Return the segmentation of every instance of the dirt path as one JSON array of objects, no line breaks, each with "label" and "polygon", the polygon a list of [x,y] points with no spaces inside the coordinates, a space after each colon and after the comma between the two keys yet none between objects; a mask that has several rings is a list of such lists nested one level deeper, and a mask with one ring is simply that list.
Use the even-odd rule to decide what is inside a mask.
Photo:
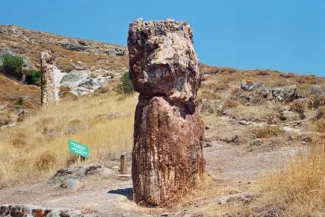
[{"label": "dirt path", "polygon": [[[247,190],[260,176],[267,172],[278,170],[297,150],[296,142],[290,143],[290,146],[286,145],[281,145],[283,138],[274,138],[270,140],[266,140],[261,147],[251,147],[249,138],[247,140],[247,126],[243,126],[232,120],[226,118],[219,119],[215,124],[210,124],[206,132],[206,139],[211,147],[205,147],[204,153],[207,164],[207,171],[215,178],[217,182],[226,188],[229,187],[236,188],[238,192]],[[102,179],[93,177],[82,182],[82,187],[75,191],[49,186],[45,182],[29,186],[24,186],[4,189],[0,191],[0,204],[27,204],[38,205],[44,207],[56,208],[61,207],[80,210],[84,213],[90,216],[160,216],[167,211],[169,216],[184,216],[186,213],[191,214],[196,213],[197,206],[190,206],[184,210],[176,210],[145,208],[139,207],[130,200],[132,193],[132,183],[130,179],[124,180],[114,177]],[[212,198],[207,198],[208,202]]]}]

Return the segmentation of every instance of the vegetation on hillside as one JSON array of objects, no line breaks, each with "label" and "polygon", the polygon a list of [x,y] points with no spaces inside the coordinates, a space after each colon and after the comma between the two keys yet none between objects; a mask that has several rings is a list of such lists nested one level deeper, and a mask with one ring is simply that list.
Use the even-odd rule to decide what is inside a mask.
[{"label": "vegetation on hillside", "polygon": [[120,79],[120,82],[117,88],[117,89],[119,93],[128,94],[133,94],[134,92],[134,88],[132,83],[129,77],[129,72],[125,72]]}]

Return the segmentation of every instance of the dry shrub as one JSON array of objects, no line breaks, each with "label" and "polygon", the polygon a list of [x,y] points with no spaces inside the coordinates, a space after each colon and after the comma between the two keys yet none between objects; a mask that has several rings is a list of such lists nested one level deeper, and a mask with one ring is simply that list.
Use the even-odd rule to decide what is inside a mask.
[{"label": "dry shrub", "polygon": [[223,109],[224,107],[224,109],[231,108],[236,108],[238,106],[238,102],[235,101],[230,99],[228,99],[224,101]]},{"label": "dry shrub", "polygon": [[314,127],[317,132],[321,132],[324,133],[325,131],[325,118],[323,118],[325,117],[321,118],[318,120],[314,121]]},{"label": "dry shrub", "polygon": [[304,102],[297,100],[295,100],[290,106],[290,110],[296,112],[300,114],[303,114],[305,109],[305,105]]},{"label": "dry shrub", "polygon": [[229,84],[221,83],[219,83],[214,86],[216,86],[214,90],[214,92],[223,91],[230,89],[229,88]]},{"label": "dry shrub", "polygon": [[267,71],[265,71],[257,70],[257,71],[256,75],[265,76],[267,76],[271,74]]},{"label": "dry shrub", "polygon": [[28,145],[27,140],[28,139],[25,133],[23,132],[18,132],[16,137],[14,138],[13,139],[11,143],[13,147],[18,148],[24,148]]},{"label": "dry shrub", "polygon": [[261,190],[265,196],[264,197],[264,203],[272,204],[278,207],[282,207],[284,211],[284,216],[322,216],[325,204],[325,151],[324,138],[319,137],[312,140],[314,141],[309,150],[299,151],[295,157],[294,157],[283,171],[275,174],[267,175],[260,183]]},{"label": "dry shrub", "polygon": [[281,135],[285,132],[278,126],[273,126],[267,125],[262,127],[253,129],[252,134],[253,134],[255,138],[265,138],[276,137]]},{"label": "dry shrub", "polygon": [[57,67],[64,71],[69,72],[73,70],[74,68],[73,64],[69,61],[69,59],[61,57],[57,57],[55,62],[56,62]]},{"label": "dry shrub", "polygon": [[216,100],[220,100],[222,98],[219,94],[215,93],[213,93],[207,90],[204,90],[200,92],[200,97],[198,98],[205,99]]},{"label": "dry shrub", "polygon": [[56,161],[56,156],[54,154],[47,152],[45,152],[36,158],[35,163],[34,163],[37,170],[40,171],[46,171],[48,170],[55,165]]}]

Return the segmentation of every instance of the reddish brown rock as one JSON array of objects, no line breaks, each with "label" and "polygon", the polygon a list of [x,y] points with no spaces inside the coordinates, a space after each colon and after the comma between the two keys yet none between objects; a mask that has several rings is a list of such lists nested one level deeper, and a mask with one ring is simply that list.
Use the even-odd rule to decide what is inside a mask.
[{"label": "reddish brown rock", "polygon": [[55,90],[55,84],[53,66],[53,60],[51,56],[50,56],[48,52],[41,52],[41,58],[40,62],[41,66],[41,102],[42,106],[44,106],[48,105],[48,104],[56,101]]},{"label": "reddish brown rock", "polygon": [[196,96],[201,81],[198,64],[198,60],[194,51],[192,29],[186,22],[176,22],[171,20],[163,21],[155,21],[145,22],[141,19],[130,23],[128,42],[130,61],[130,75],[136,91],[143,95],[161,95],[165,96],[171,101],[184,101],[193,100]]},{"label": "reddish brown rock", "polygon": [[171,103],[167,101],[165,97],[156,97],[145,99],[140,96],[136,111],[133,156],[132,171],[134,194],[134,200],[139,203],[162,206],[164,206],[179,200],[188,189],[195,186],[200,180],[204,172],[205,163],[202,152],[203,146],[203,124],[192,102],[184,103]]},{"label": "reddish brown rock", "polygon": [[186,22],[164,21],[145,22],[142,20],[138,20],[130,24],[128,43],[130,58],[130,77],[136,89],[140,94],[135,117],[134,145],[132,156],[132,173],[134,200],[139,204],[158,206],[166,206],[178,201],[188,190],[198,184],[204,172],[205,162],[203,155],[203,141],[204,127],[193,102],[200,86],[200,76],[197,58],[193,47],[191,27]]}]

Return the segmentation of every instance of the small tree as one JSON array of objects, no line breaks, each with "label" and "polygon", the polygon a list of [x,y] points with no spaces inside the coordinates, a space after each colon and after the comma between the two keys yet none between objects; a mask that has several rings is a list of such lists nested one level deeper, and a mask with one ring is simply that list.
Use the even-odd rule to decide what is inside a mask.
[{"label": "small tree", "polygon": [[23,57],[19,56],[14,56],[10,54],[5,54],[7,55],[2,56],[3,62],[3,68],[6,73],[10,76],[12,76],[16,78],[19,78],[21,75],[22,67],[24,63]]},{"label": "small tree", "polygon": [[134,92],[134,88],[132,83],[129,77],[129,72],[125,72],[120,79],[120,84],[118,86],[118,92],[126,94],[133,94]]},{"label": "small tree", "polygon": [[2,57],[3,59],[3,66],[5,70],[12,72],[17,72],[22,70],[23,62],[24,64],[23,57],[19,56],[14,56],[10,54],[7,54]]}]

